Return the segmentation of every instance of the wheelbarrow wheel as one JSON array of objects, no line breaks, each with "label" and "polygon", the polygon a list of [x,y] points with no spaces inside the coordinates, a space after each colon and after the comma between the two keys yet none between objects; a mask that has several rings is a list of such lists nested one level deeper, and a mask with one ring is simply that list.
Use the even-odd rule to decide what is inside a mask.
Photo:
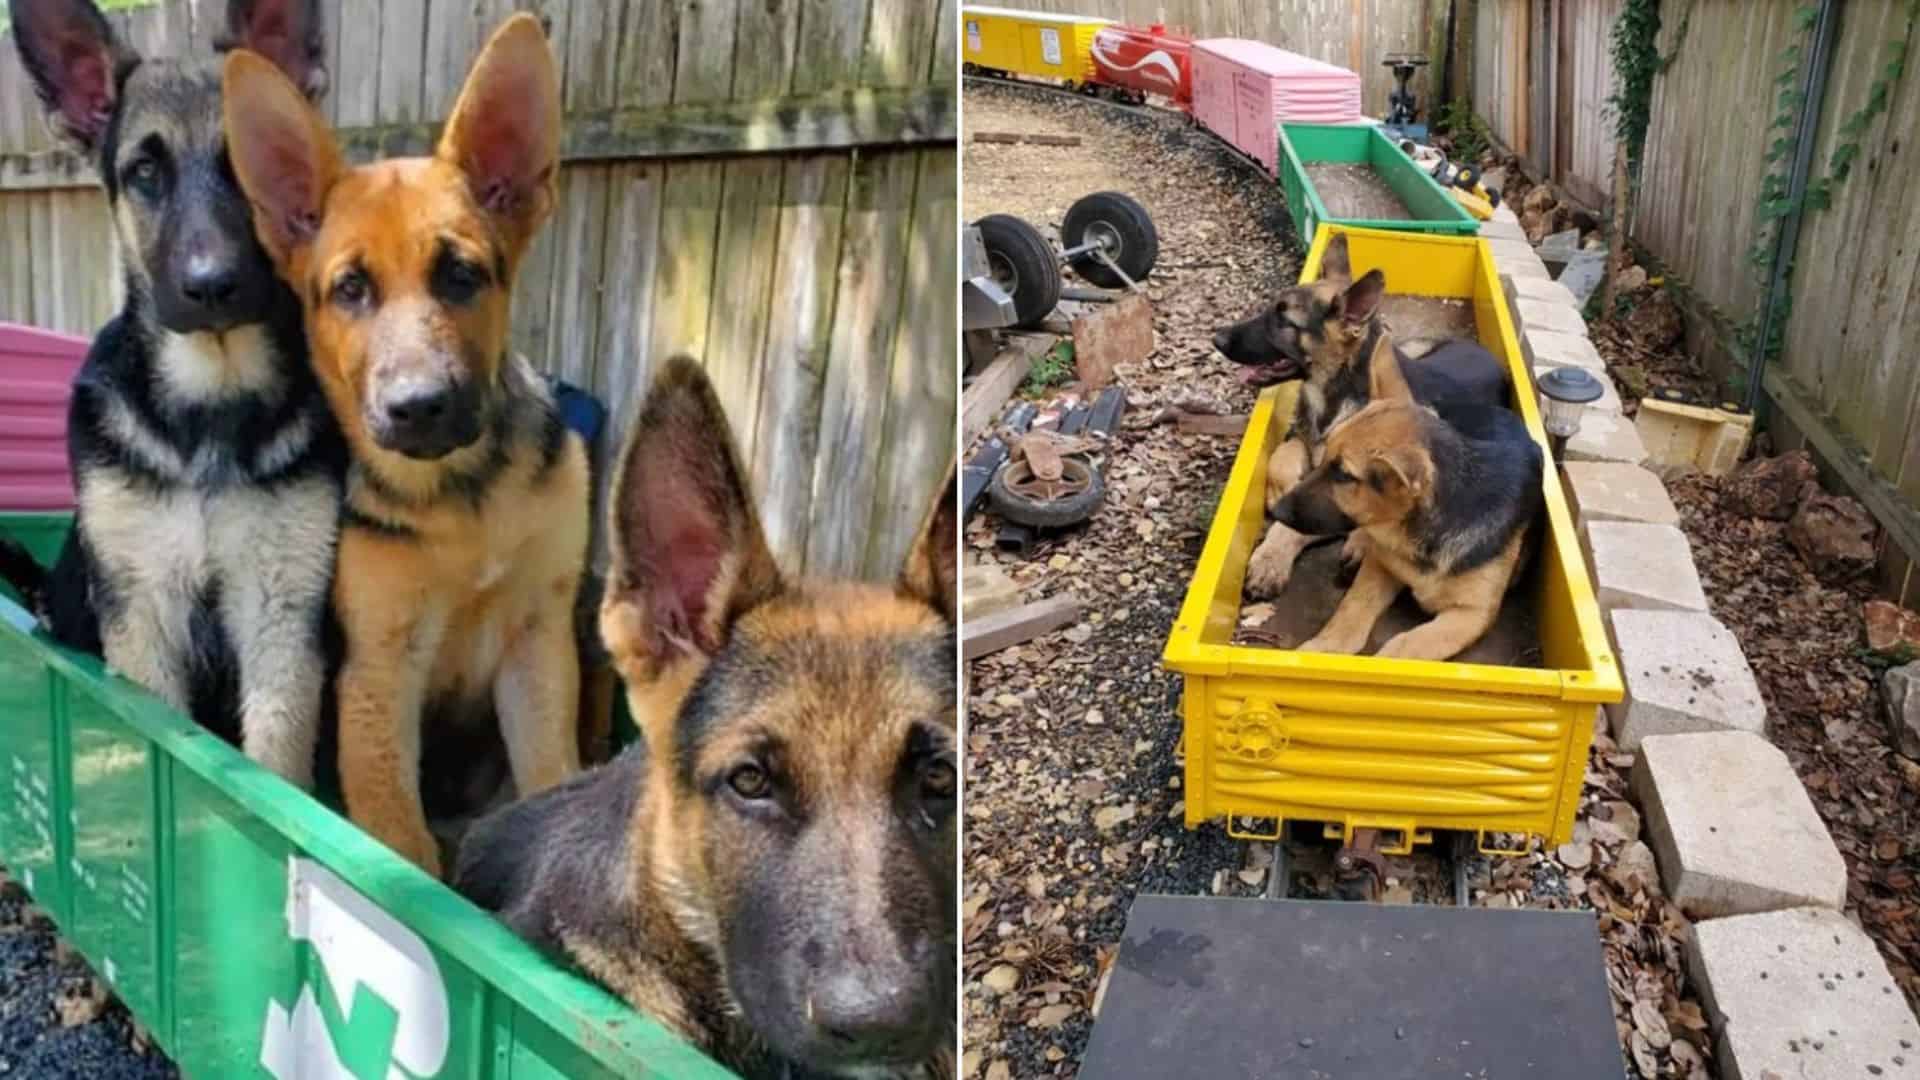
[{"label": "wheelbarrow wheel", "polygon": [[1104,500],[1104,482],[1099,471],[1082,458],[1062,457],[1062,477],[1056,481],[1046,481],[1034,475],[1026,461],[1010,462],[994,474],[988,485],[989,504],[998,515],[1011,522],[1037,528],[1061,528],[1077,524],[1089,518]]},{"label": "wheelbarrow wheel", "polygon": [[1062,284],[1054,251],[1038,230],[1014,215],[996,214],[981,219],[976,223],[994,281],[1013,299],[1016,318],[1015,327],[1026,328],[1036,326],[1052,312],[1059,302]]},{"label": "wheelbarrow wheel", "polygon": [[[1151,271],[1159,255],[1157,229],[1144,207],[1129,196],[1116,192],[1098,192],[1082,197],[1068,209],[1062,224],[1062,242],[1068,249],[1095,241],[1100,242],[1111,259],[1135,282],[1143,281]],[[1121,288],[1126,282],[1091,253],[1076,256],[1071,262],[1073,269],[1089,283],[1101,288]]]}]

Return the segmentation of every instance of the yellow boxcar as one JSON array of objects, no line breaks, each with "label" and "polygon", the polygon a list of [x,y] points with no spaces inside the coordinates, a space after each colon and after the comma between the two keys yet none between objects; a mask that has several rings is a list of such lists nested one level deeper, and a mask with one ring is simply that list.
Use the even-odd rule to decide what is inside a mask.
[{"label": "yellow boxcar", "polygon": [[[1546,532],[1534,596],[1543,667],[1533,668],[1322,654],[1234,644],[1247,561],[1264,534],[1265,463],[1290,426],[1298,383],[1286,383],[1261,393],[1163,657],[1167,667],[1183,676],[1185,819],[1188,828],[1224,816],[1231,835],[1272,840],[1286,820],[1322,821],[1329,835],[1352,837],[1354,828],[1382,829],[1381,850],[1396,854],[1431,840],[1433,829],[1471,831],[1484,851],[1516,851],[1526,846],[1489,838],[1501,833],[1556,844],[1570,840],[1598,705],[1621,700],[1622,688],[1556,469],[1545,470]],[[1314,281],[1332,233],[1346,232],[1355,274],[1378,268],[1386,274],[1390,293],[1471,299],[1479,341],[1507,366],[1516,410],[1544,450],[1548,443],[1489,247],[1480,239],[1321,226],[1316,235],[1301,280]]]},{"label": "yellow boxcar", "polygon": [[1113,20],[1094,17],[1028,12],[981,6],[963,6],[963,60],[966,64],[1016,75],[1062,80],[1075,86],[1089,82],[1095,74],[1090,50],[1095,32]]}]

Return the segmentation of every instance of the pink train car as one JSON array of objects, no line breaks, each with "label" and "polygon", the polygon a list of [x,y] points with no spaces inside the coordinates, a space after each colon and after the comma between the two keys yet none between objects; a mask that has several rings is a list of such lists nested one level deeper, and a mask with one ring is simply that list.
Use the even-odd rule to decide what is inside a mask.
[{"label": "pink train car", "polygon": [[1237,39],[1206,39],[1193,42],[1190,61],[1195,119],[1277,175],[1279,127],[1280,122],[1351,123],[1361,118],[1361,80],[1356,72],[1259,42]]},{"label": "pink train car", "polygon": [[89,347],[84,339],[17,324],[0,322],[0,511],[71,511],[75,502],[67,454],[66,423],[72,383]]}]

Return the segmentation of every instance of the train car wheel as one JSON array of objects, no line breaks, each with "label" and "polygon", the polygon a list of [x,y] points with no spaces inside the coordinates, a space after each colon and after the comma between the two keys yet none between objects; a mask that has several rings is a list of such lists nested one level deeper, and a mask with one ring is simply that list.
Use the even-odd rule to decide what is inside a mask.
[{"label": "train car wheel", "polygon": [[1047,317],[1059,302],[1062,284],[1054,251],[1043,236],[1031,225],[1014,215],[996,214],[981,219],[976,223],[994,281],[1013,298],[1016,316],[1015,327],[1032,328]]},{"label": "train car wheel", "polygon": [[[1092,242],[1098,242],[1112,261],[1134,282],[1144,281],[1157,260],[1158,248],[1157,229],[1144,207],[1129,196],[1116,192],[1099,192],[1085,196],[1073,204],[1066,213],[1062,228],[1062,242],[1068,249]],[[1072,267],[1089,283],[1102,288],[1119,288],[1126,284],[1112,269],[1090,254],[1074,257]]]}]

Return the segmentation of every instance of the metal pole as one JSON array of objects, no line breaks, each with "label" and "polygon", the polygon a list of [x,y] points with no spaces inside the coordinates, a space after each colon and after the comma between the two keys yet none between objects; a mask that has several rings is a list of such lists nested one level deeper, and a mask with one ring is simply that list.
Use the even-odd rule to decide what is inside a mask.
[{"label": "metal pole", "polygon": [[1783,219],[1775,243],[1769,283],[1763,301],[1759,335],[1748,363],[1749,375],[1745,404],[1747,412],[1758,419],[1768,344],[1774,328],[1775,312],[1787,285],[1801,220],[1805,211],[1804,199],[1833,44],[1837,37],[1841,0],[1821,0],[1814,32],[1814,42],[1801,85],[1802,107],[1795,131],[1795,153],[1789,180],[1788,196],[1790,211]]}]

